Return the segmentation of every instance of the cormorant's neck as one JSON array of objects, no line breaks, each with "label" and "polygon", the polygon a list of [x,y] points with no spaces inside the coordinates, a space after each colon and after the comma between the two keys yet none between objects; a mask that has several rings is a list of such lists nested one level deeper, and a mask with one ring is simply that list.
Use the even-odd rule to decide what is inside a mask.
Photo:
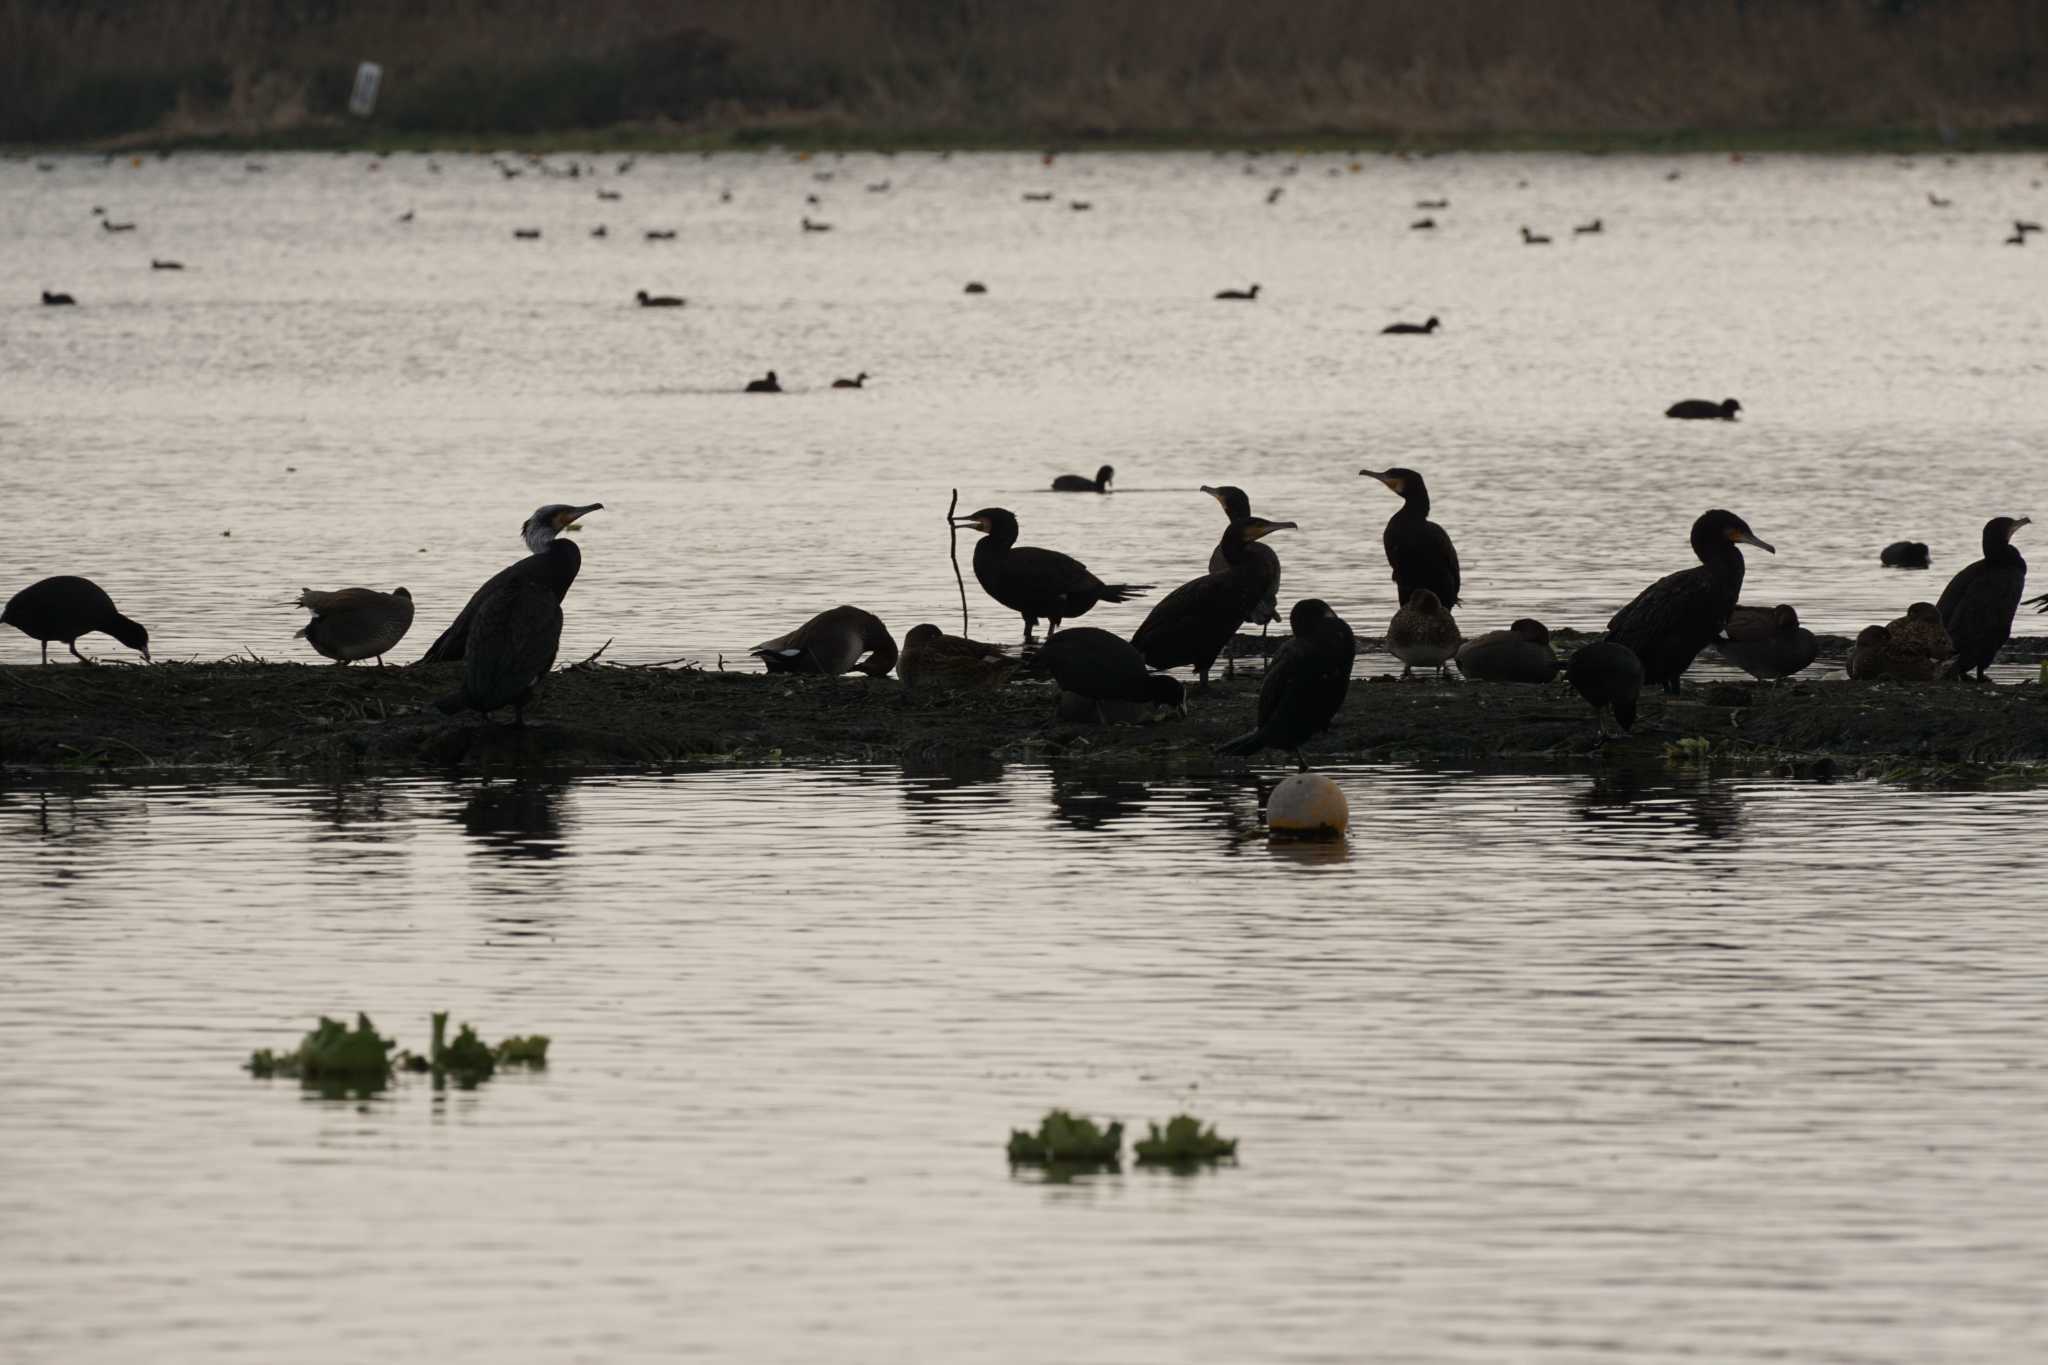
[{"label": "cormorant's neck", "polygon": [[1745,560],[1739,548],[1732,542],[1722,537],[1710,534],[1696,539],[1693,545],[1696,555],[1716,578],[1731,579],[1739,585],[1745,573]]},{"label": "cormorant's neck", "polygon": [[995,522],[983,537],[982,545],[993,547],[992,551],[1006,551],[1015,545],[1019,534],[1017,526],[1012,522]]},{"label": "cormorant's neck", "polygon": [[1218,550],[1228,565],[1235,566],[1243,562],[1250,542],[1245,536],[1243,524],[1240,520],[1233,519],[1232,524],[1228,527],[1219,541]]},{"label": "cormorant's neck", "polygon": [[549,581],[559,599],[566,595],[579,573],[581,559],[580,550],[573,540],[557,538],[538,553],[547,560]]},{"label": "cormorant's neck", "polygon": [[1402,491],[1403,506],[1399,515],[1407,515],[1420,519],[1426,518],[1431,509],[1431,500],[1427,489],[1410,486]]}]

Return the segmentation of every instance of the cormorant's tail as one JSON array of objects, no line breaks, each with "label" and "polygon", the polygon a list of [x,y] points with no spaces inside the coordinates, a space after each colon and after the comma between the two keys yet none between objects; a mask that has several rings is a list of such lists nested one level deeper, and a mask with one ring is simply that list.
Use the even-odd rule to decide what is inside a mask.
[{"label": "cormorant's tail", "polygon": [[466,646],[472,618],[470,606],[466,606],[454,621],[442,632],[417,662],[424,663],[445,663],[462,661],[466,654]]},{"label": "cormorant's tail", "polygon": [[1262,729],[1257,729],[1218,745],[1215,751],[1217,755],[1249,756],[1257,753],[1268,746]]},{"label": "cormorant's tail", "polygon": [[1104,584],[1098,595],[1100,600],[1113,603],[1122,603],[1133,597],[1140,596],[1152,590],[1156,585]]}]

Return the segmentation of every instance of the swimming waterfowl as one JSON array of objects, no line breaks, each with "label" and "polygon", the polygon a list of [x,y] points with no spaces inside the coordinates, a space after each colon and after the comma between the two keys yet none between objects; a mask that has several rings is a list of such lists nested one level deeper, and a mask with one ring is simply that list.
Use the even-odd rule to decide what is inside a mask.
[{"label": "swimming waterfowl", "polygon": [[1564,671],[1571,687],[1593,708],[1601,734],[1606,737],[1605,715],[1610,709],[1621,731],[1631,730],[1636,717],[1638,698],[1644,682],[1644,671],[1637,656],[1626,646],[1610,639],[1588,644],[1572,655]]},{"label": "swimming waterfowl", "polygon": [[1265,200],[1267,205],[1274,205],[1278,203],[1284,192],[1283,187],[1274,187],[1269,190]]},{"label": "swimming waterfowl", "polygon": [[1265,673],[1258,702],[1256,728],[1217,747],[1218,754],[1248,756],[1268,747],[1291,751],[1300,770],[1307,770],[1300,747],[1315,735],[1327,729],[1348,694],[1356,646],[1351,629],[1322,599],[1301,599],[1290,610],[1291,638],[1276,652]]},{"label": "swimming waterfowl", "polygon": [[148,630],[119,611],[106,591],[89,579],[68,574],[43,579],[17,592],[0,611],[0,624],[10,625],[41,644],[41,663],[48,664],[48,643],[61,641],[82,664],[92,662],[78,652],[75,644],[81,636],[97,632],[109,635],[128,648],[139,651],[146,663],[150,659]]},{"label": "swimming waterfowl", "polygon": [[1522,226],[1521,231],[1522,242],[1526,245],[1538,245],[1551,244],[1552,240],[1549,236],[1532,232],[1527,226]]},{"label": "swimming waterfowl", "polygon": [[1026,202],[1049,202],[1055,198],[1054,194],[1050,192],[1023,192],[1022,199]]},{"label": "swimming waterfowl", "polygon": [[1736,399],[1726,398],[1719,403],[1696,399],[1679,401],[1665,411],[1666,418],[1684,420],[1717,420],[1734,421],[1738,412],[1742,410],[1741,405]]},{"label": "swimming waterfowl", "polygon": [[[1277,554],[1261,540],[1255,539],[1244,545],[1245,572],[1257,575],[1264,584],[1263,594],[1245,620],[1260,625],[1263,639],[1269,625],[1278,618],[1277,592],[1281,579],[1281,565]],[[1252,517],[1247,494],[1235,486],[1205,486],[1199,490],[1216,499],[1230,522]],[[1211,574],[1222,572],[1231,567],[1221,542],[1212,551],[1207,568]],[[1234,637],[1226,660],[1226,677],[1234,675]]]},{"label": "swimming waterfowl", "polygon": [[1573,230],[1575,235],[1588,235],[1601,234],[1604,230],[1604,225],[1602,219],[1596,218],[1587,223],[1576,225]]},{"label": "swimming waterfowl", "polygon": [[1925,542],[1900,541],[1889,544],[1881,551],[1880,561],[1883,566],[1906,569],[1926,569],[1930,567],[1929,548]]},{"label": "swimming waterfowl", "polygon": [[155,271],[183,271],[186,267],[179,261],[151,258],[151,268]]},{"label": "swimming waterfowl", "polygon": [[891,188],[891,182],[887,180],[870,183],[865,186],[866,193],[887,193]]},{"label": "swimming waterfowl", "polygon": [[652,295],[644,289],[635,292],[636,301],[642,308],[678,308],[684,306],[685,301],[682,297],[666,295]]},{"label": "swimming waterfowl", "polygon": [[619,191],[599,189],[595,192],[597,199],[601,201],[618,201],[623,197]]},{"label": "swimming waterfowl", "polygon": [[964,286],[963,293],[970,295],[980,295],[985,294],[989,291],[984,283],[977,281],[970,281]]},{"label": "swimming waterfowl", "polygon": [[1787,603],[1770,608],[1737,606],[1731,613],[1721,638],[1714,645],[1724,659],[1759,680],[1769,681],[1791,676],[1810,666],[1819,654],[1819,644],[1813,633],[1800,625],[1796,609]]},{"label": "swimming waterfowl", "polygon": [[1397,467],[1382,471],[1360,469],[1360,475],[1375,478],[1403,499],[1403,506],[1387,521],[1383,534],[1383,544],[1397,588],[1397,605],[1405,603],[1416,590],[1428,588],[1446,608],[1455,608],[1461,595],[1461,571],[1457,552],[1446,532],[1427,517],[1431,507],[1430,495],[1424,478],[1414,470]]},{"label": "swimming waterfowl", "polygon": [[1019,529],[1014,513],[999,507],[988,507],[954,519],[954,524],[970,527],[983,534],[973,553],[974,576],[990,597],[1024,617],[1026,643],[1031,640],[1039,618],[1048,620],[1048,636],[1057,630],[1062,621],[1081,616],[1100,602],[1122,603],[1151,590],[1152,584],[1106,584],[1071,556],[1041,548],[1016,545]]},{"label": "swimming waterfowl", "polygon": [[1927,198],[1930,205],[1937,208],[1946,208],[1952,206],[1953,200],[1939,196],[1932,192],[1927,192]]},{"label": "swimming waterfowl", "polygon": [[296,605],[313,613],[305,626],[296,632],[294,638],[305,638],[320,655],[343,664],[373,656],[381,668],[384,654],[396,646],[408,632],[414,616],[414,602],[408,590],[401,586],[388,594],[359,586],[326,592],[303,587]]},{"label": "swimming waterfowl", "polygon": [[831,387],[835,389],[859,389],[864,388],[865,381],[869,377],[868,372],[860,371],[854,379],[838,378],[834,380]]},{"label": "swimming waterfowl", "polygon": [[1397,322],[1381,328],[1381,334],[1433,334],[1440,326],[1440,319],[1432,314],[1423,325],[1404,322]]},{"label": "swimming waterfowl", "polygon": [[1541,622],[1528,618],[1515,620],[1507,630],[1488,632],[1463,643],[1455,654],[1455,663],[1462,676],[1479,681],[1544,684],[1552,681],[1562,669],[1550,642],[1550,632]]},{"label": "swimming waterfowl", "polygon": [[514,230],[512,235],[517,239],[524,240],[532,240],[539,239],[542,235],[542,230],[535,228],[521,228]]},{"label": "swimming waterfowl", "polygon": [[112,220],[103,218],[100,223],[104,231],[111,233],[129,232],[135,230],[136,224],[133,222],[119,223]]},{"label": "swimming waterfowl", "polygon": [[70,293],[43,290],[41,294],[41,301],[44,306],[76,306],[76,300]]},{"label": "swimming waterfowl", "polygon": [[1068,202],[1071,210],[1079,212],[1084,212],[1092,209],[1092,202],[1076,200]]},{"label": "swimming waterfowl", "polygon": [[1694,523],[1688,539],[1701,565],[1660,578],[1619,611],[1608,624],[1609,640],[1629,647],[1640,661],[1643,678],[1673,694],[1679,691],[1679,680],[1701,650],[1721,634],[1740,597],[1746,565],[1738,546],[1747,544],[1774,554],[1774,547],[1756,537],[1742,518],[1717,508],[1701,515]]},{"label": "swimming waterfowl", "polygon": [[2031,523],[2029,517],[2012,518],[1999,516],[1987,522],[1982,531],[1983,558],[1963,568],[1951,579],[1936,605],[1955,648],[1952,675],[1964,679],[1974,669],[1979,681],[1986,681],[1986,670],[2009,639],[2013,618],[2022,598],[2027,571],[2026,561],[2010,542],[2015,531]]},{"label": "swimming waterfowl", "polygon": [[1450,205],[1450,201],[1446,198],[1437,198],[1433,199],[1421,199],[1414,202],[1414,208],[1424,210],[1436,210],[1447,209]]},{"label": "swimming waterfowl", "polygon": [[2002,244],[2024,246],[2027,242],[2027,234],[2015,230],[2012,236],[2002,239]]},{"label": "swimming waterfowl", "polygon": [[1136,647],[1105,630],[1076,626],[1047,639],[1027,655],[1019,671],[1036,676],[1050,676],[1062,691],[1057,711],[1063,719],[1087,719],[1099,723],[1144,719],[1149,712],[1163,706],[1183,716],[1186,709],[1186,689],[1178,679],[1148,671]]},{"label": "swimming waterfowl", "polygon": [[1402,678],[1410,677],[1415,667],[1434,668],[1441,680],[1444,667],[1457,653],[1463,640],[1452,615],[1433,591],[1423,588],[1415,591],[1397,611],[1389,625],[1386,637],[1387,650],[1404,663]]},{"label": "swimming waterfowl", "polygon": [[592,229],[589,235],[593,238],[601,239],[608,237],[608,230],[605,225],[599,224]]},{"label": "swimming waterfowl", "polygon": [[413,221],[415,216],[415,211],[410,209],[397,216],[395,221],[401,223],[409,223]]},{"label": "swimming waterfowl", "polygon": [[655,241],[663,241],[674,240],[677,235],[675,230],[651,229],[644,231],[643,235],[646,240]]},{"label": "swimming waterfowl", "polygon": [[499,571],[473,594],[455,619],[430,646],[419,663],[453,662],[464,658],[475,617],[484,599],[511,579],[531,579],[544,585],[559,603],[567,594],[580,571],[581,553],[577,544],[561,536],[584,516],[604,507],[602,503],[579,506],[554,503],[540,507],[523,523],[520,534],[530,553]]},{"label": "swimming waterfowl", "polygon": [[886,676],[898,664],[899,648],[881,620],[871,613],[848,604],[821,612],[796,629],[754,647],[749,653],[761,659],[769,673],[794,673],[833,676],[855,670],[877,678]]},{"label": "swimming waterfowl", "polygon": [[895,670],[907,692],[978,690],[1002,686],[1018,664],[1004,646],[948,635],[934,624],[926,623],[913,627],[905,636]]},{"label": "swimming waterfowl", "polygon": [[744,389],[745,393],[765,393],[778,394],[783,392],[776,372],[770,369],[763,378],[752,380],[747,383]]},{"label": "swimming waterfowl", "polygon": [[1256,300],[1259,294],[1261,285],[1254,283],[1247,290],[1227,289],[1219,291],[1213,297],[1218,300],[1240,300],[1245,301]]},{"label": "swimming waterfowl", "polygon": [[2026,220],[2014,220],[2014,230],[2016,235],[2023,236],[2033,233],[2043,232],[2042,224]]},{"label": "swimming waterfowl", "polygon": [[1437,224],[1433,217],[1426,217],[1413,221],[1409,225],[1409,231],[1430,231],[1436,229]]},{"label": "swimming waterfowl", "polygon": [[1248,516],[1231,520],[1215,551],[1225,559],[1225,568],[1182,583],[1152,608],[1131,639],[1149,668],[1162,670],[1185,666],[1195,668],[1202,687],[1208,687],[1208,674],[1217,658],[1266,597],[1271,579],[1264,564],[1248,555],[1251,545],[1275,531],[1294,528],[1295,524]]},{"label": "swimming waterfowl", "polygon": [[801,219],[802,231],[808,233],[824,233],[832,230],[832,224],[813,220],[807,216]]},{"label": "swimming waterfowl", "polygon": [[1083,476],[1068,474],[1057,476],[1051,485],[1052,491],[1092,493],[1107,493],[1115,472],[1112,466],[1106,464],[1098,468],[1097,474],[1092,480]]},{"label": "swimming waterfowl", "polygon": [[439,711],[450,714],[473,708],[488,720],[491,712],[509,705],[514,711],[514,725],[524,727],[524,714],[558,655],[563,618],[560,599],[542,579],[529,575],[496,580],[480,591],[465,653],[463,682],[459,689],[433,703]]}]

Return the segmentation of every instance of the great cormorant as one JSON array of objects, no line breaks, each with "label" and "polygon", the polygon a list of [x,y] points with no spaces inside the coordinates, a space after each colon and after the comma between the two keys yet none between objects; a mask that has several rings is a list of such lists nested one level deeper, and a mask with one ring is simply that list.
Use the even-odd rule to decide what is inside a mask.
[{"label": "great cormorant", "polygon": [[954,523],[980,531],[983,536],[974,549],[973,563],[976,579],[991,598],[1023,616],[1027,643],[1041,618],[1048,620],[1048,635],[1056,631],[1062,621],[1083,615],[1100,602],[1121,603],[1150,590],[1152,585],[1105,584],[1078,561],[1064,554],[1041,548],[1015,545],[1019,531],[1016,516],[1006,509],[991,506],[954,519]]},{"label": "great cormorant", "polygon": [[547,584],[532,576],[514,576],[485,587],[478,602],[465,657],[463,683],[457,691],[435,702],[437,709],[450,714],[471,708],[485,715],[507,705],[514,709],[516,725],[524,725],[524,712],[557,657],[563,620],[560,602]]},{"label": "great cormorant", "polygon": [[1775,554],[1774,547],[1756,537],[1742,518],[1718,508],[1702,514],[1691,527],[1690,542],[1701,566],[1664,576],[1642,592],[1612,618],[1608,626],[1609,638],[1635,652],[1644,679],[1672,694],[1679,691],[1679,679],[1703,648],[1720,636],[1739,599],[1744,577],[1744,560],[1738,546],[1745,543]]},{"label": "great cormorant", "polygon": [[11,625],[41,644],[41,661],[48,664],[48,643],[61,641],[81,663],[91,662],[76,650],[77,638],[95,632],[105,633],[150,660],[147,628],[121,614],[105,590],[84,577],[65,575],[42,579],[16,593],[0,611],[0,623]]},{"label": "great cormorant", "polygon": [[[1264,594],[1246,620],[1260,625],[1263,639],[1269,625],[1278,619],[1277,591],[1281,581],[1281,566],[1277,554],[1259,539],[1244,545],[1246,559],[1267,584]],[[1243,490],[1234,486],[1204,486],[1200,490],[1216,499],[1226,514],[1227,522],[1251,517],[1248,496]],[[1208,563],[1209,573],[1223,572],[1230,564],[1220,541],[1213,550]],[[1226,662],[1226,677],[1234,672],[1234,639]]]},{"label": "great cormorant", "polygon": [[559,604],[566,596],[580,569],[581,555],[576,543],[560,536],[586,514],[603,509],[603,503],[578,506],[551,503],[536,510],[523,524],[521,534],[531,554],[501,570],[474,593],[456,619],[441,633],[418,662],[425,663],[453,662],[463,658],[474,615],[486,594],[512,577],[531,577],[547,586]]},{"label": "great cormorant", "polygon": [[[1108,722],[1112,706],[1120,713],[1133,707],[1169,707],[1184,715],[1186,704],[1185,686],[1177,679],[1149,671],[1135,646],[1110,633],[1094,627],[1074,627],[1051,637],[1024,658],[1023,671],[1035,675],[1049,674],[1064,693],[1087,705],[1098,722]],[[1062,704],[1062,713],[1073,709]]]},{"label": "great cormorant", "polygon": [[381,668],[384,654],[397,646],[411,626],[415,607],[409,591],[401,586],[388,594],[359,586],[329,592],[304,588],[296,604],[313,613],[305,626],[295,633],[295,638],[305,638],[320,655],[343,664],[374,656]]},{"label": "great cormorant", "polygon": [[926,623],[913,627],[905,636],[895,670],[907,692],[974,690],[997,687],[1007,681],[1017,662],[1004,646],[948,635],[934,624]]},{"label": "great cormorant", "polygon": [[1458,649],[1454,662],[1462,675],[1473,680],[1540,684],[1551,682],[1563,668],[1552,649],[1549,630],[1538,620],[1525,618],[1516,620],[1507,630],[1489,632],[1466,642]]},{"label": "great cormorant", "polygon": [[1787,603],[1770,608],[1736,606],[1724,628],[1724,638],[1715,641],[1715,647],[1724,659],[1757,679],[1768,681],[1788,677],[1810,666],[1818,656],[1819,644],[1813,633],[1800,625],[1796,609]]},{"label": "great cormorant", "polygon": [[1214,552],[1224,558],[1225,567],[1182,584],[1155,605],[1131,638],[1149,668],[1162,670],[1183,666],[1192,666],[1206,688],[1209,670],[1246,620],[1250,619],[1269,592],[1267,568],[1248,553],[1256,542],[1275,531],[1295,528],[1295,524],[1248,516],[1231,520]]},{"label": "great cormorant", "polygon": [[1057,476],[1051,486],[1053,491],[1087,493],[1107,493],[1115,472],[1112,466],[1105,464],[1099,468],[1094,479],[1072,474]]},{"label": "great cormorant", "polygon": [[1996,517],[1987,522],[1982,533],[1983,557],[1955,574],[1937,601],[1937,609],[1955,647],[1954,676],[1964,678],[1974,669],[1979,681],[2010,637],[2012,621],[2023,594],[2027,563],[2009,539],[2021,527],[2030,524],[2030,518]]},{"label": "great cormorant", "polygon": [[1601,732],[1605,736],[1605,713],[1610,707],[1622,731],[1631,730],[1636,716],[1637,702],[1644,680],[1644,671],[1636,655],[1625,645],[1608,639],[1585,646],[1571,656],[1565,670],[1568,683],[1594,709]]},{"label": "great cormorant", "polygon": [[1404,663],[1402,678],[1409,677],[1415,667],[1434,668],[1441,680],[1445,664],[1455,657],[1462,642],[1462,636],[1451,613],[1432,590],[1423,588],[1417,590],[1395,614],[1388,627],[1385,640],[1388,651]]},{"label": "great cormorant", "polygon": [[755,647],[750,653],[762,660],[769,673],[794,673],[833,676],[856,670],[877,678],[886,676],[898,662],[898,646],[882,621],[873,614],[851,605],[841,605],[818,614],[796,629]]},{"label": "great cormorant", "polygon": [[1360,469],[1359,474],[1377,479],[1403,499],[1403,506],[1390,518],[1383,532],[1383,543],[1397,589],[1397,605],[1405,604],[1415,591],[1426,588],[1434,592],[1445,608],[1456,608],[1460,597],[1461,574],[1457,551],[1443,528],[1428,519],[1431,503],[1427,484],[1417,471],[1397,467],[1382,471]]},{"label": "great cormorant", "polygon": [[1356,644],[1350,627],[1321,599],[1301,599],[1290,609],[1291,638],[1280,648],[1266,670],[1258,702],[1256,729],[1218,746],[1218,754],[1248,756],[1268,747],[1291,751],[1300,769],[1307,770],[1300,746],[1328,727],[1348,694]]},{"label": "great cormorant", "polygon": [[1742,405],[1735,399],[1729,398],[1717,403],[1708,400],[1694,399],[1679,401],[1665,411],[1666,418],[1685,420],[1717,420],[1734,421]]}]

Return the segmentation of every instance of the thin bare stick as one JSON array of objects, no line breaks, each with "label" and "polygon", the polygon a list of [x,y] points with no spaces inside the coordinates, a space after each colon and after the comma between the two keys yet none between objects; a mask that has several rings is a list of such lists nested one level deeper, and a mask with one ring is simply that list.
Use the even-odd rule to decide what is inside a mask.
[{"label": "thin bare stick", "polygon": [[963,637],[971,637],[963,578],[958,561],[957,548],[957,525],[953,520],[958,501],[958,490],[954,487],[947,514],[949,533],[949,552],[960,596]]},{"label": "thin bare stick", "polygon": [[569,666],[575,669],[589,669],[595,666],[599,658],[611,644],[613,639],[609,638],[598,649],[585,658]]}]

